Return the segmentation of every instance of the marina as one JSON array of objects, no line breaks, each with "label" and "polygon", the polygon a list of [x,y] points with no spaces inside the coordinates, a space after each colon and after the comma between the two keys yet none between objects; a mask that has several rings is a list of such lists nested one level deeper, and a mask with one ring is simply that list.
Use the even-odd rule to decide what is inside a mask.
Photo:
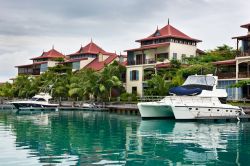
[{"label": "marina", "polygon": [[7,140],[0,142],[1,151],[3,155],[0,156],[0,165],[13,165],[16,163],[28,165],[131,165],[174,165],[178,164],[185,165],[207,165],[205,164],[215,165],[219,163],[226,163],[230,165],[247,165],[249,162],[250,143],[248,137],[250,130],[250,122],[219,122],[214,123],[206,122],[176,122],[172,120],[142,120],[137,116],[127,116],[115,114],[110,114],[106,112],[74,111],[61,111],[57,112],[32,115],[16,115],[6,112],[0,112],[0,140]]},{"label": "marina", "polygon": [[[3,1],[0,6],[0,67],[0,166],[74,166],[180,166],[184,165],[213,166],[244,166],[250,164],[250,29],[249,14],[250,3],[244,0],[214,1],[205,0],[199,1],[184,0],[172,1],[139,1],[129,0],[120,2],[116,0],[102,1],[93,0],[89,1],[80,0],[59,2],[46,0],[38,1]],[[242,34],[244,28],[246,33]]]}]

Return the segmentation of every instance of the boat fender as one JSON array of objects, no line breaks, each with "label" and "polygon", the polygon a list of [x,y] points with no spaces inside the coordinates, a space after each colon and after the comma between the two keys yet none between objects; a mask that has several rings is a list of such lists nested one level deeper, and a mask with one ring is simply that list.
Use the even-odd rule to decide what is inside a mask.
[{"label": "boat fender", "polygon": [[238,117],[237,115],[237,120],[240,121],[239,115]]}]

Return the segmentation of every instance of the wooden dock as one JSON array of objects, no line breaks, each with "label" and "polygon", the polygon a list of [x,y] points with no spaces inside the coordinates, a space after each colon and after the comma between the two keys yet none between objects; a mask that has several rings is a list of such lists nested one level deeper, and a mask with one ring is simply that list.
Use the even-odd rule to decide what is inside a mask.
[{"label": "wooden dock", "polygon": [[15,107],[9,104],[0,104],[0,109],[4,110],[5,109],[9,109],[7,110],[11,109],[9,110],[15,109]]},{"label": "wooden dock", "polygon": [[91,108],[81,107],[58,107],[58,110],[61,111],[108,111],[108,108],[103,108],[95,107]]}]

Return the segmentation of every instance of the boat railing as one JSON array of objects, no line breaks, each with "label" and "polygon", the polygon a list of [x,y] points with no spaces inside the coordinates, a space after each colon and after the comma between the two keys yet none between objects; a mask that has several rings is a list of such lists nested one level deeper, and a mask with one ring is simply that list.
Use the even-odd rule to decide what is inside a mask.
[{"label": "boat railing", "polygon": [[195,103],[199,102],[200,103],[207,103],[208,101],[212,101],[212,98],[210,97],[205,97],[189,96],[169,96],[165,98],[164,97],[163,101],[169,101],[173,104],[183,104],[185,105],[187,103]]},{"label": "boat railing", "polygon": [[143,97],[139,97],[136,99],[140,102],[150,102],[159,101],[166,97],[167,96],[141,96]]}]

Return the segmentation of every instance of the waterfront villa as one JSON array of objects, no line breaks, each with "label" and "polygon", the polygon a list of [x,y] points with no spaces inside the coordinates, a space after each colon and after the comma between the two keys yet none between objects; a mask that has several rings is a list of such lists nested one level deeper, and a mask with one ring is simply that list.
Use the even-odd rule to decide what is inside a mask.
[{"label": "waterfront villa", "polygon": [[34,76],[39,75],[44,72],[50,67],[53,67],[57,65],[64,65],[68,66],[73,70],[71,71],[76,71],[85,68],[89,68],[98,71],[102,70],[105,66],[110,64],[116,61],[125,66],[127,61],[127,56],[122,54],[118,55],[115,53],[111,53],[104,50],[100,47],[97,45],[91,40],[91,42],[86,45],[87,46],[82,47],[76,52],[72,54],[66,55],[66,56],[61,53],[53,48],[47,52],[43,52],[42,55],[31,59],[34,62],[31,64],[15,66],[18,68],[18,75],[32,75]]},{"label": "waterfront villa", "polygon": [[55,50],[53,46],[52,49],[46,52],[43,51],[43,52],[40,56],[32,58],[30,59],[33,60],[33,63],[25,65],[22,65],[16,66],[18,69],[18,75],[39,75],[44,72],[49,68],[47,67],[53,67],[57,65],[58,61],[64,60],[66,58],[63,54],[56,50]]},{"label": "waterfront villa", "polygon": [[197,49],[197,43],[202,41],[197,39],[190,37],[177,29],[168,23],[167,25],[160,29],[157,28],[155,32],[149,36],[145,38],[137,40],[135,41],[140,43],[140,47],[132,49],[126,50],[127,54],[127,64],[126,69],[127,67],[126,78],[126,91],[129,93],[134,93],[138,95],[142,96],[145,88],[147,87],[146,80],[151,78],[151,75],[157,72],[158,69],[171,67],[170,60],[178,60],[184,62],[185,58],[199,55],[202,50]]},{"label": "waterfront villa", "polygon": [[250,78],[250,69],[249,64],[250,66],[250,22],[249,24],[241,25],[242,29],[243,28],[249,29],[247,35],[234,37],[231,39],[236,39],[237,41],[237,54],[235,58],[235,59],[214,62],[214,66],[215,64],[217,69],[215,74],[219,77],[218,83],[218,87],[221,88],[226,88],[228,93],[228,97],[234,100],[238,100],[244,98],[250,98],[250,85],[240,88],[229,88],[229,86],[236,83],[241,80],[249,80]]},{"label": "waterfront villa", "polygon": [[69,59],[64,62],[60,63],[61,64],[67,65],[71,67],[73,72],[84,68],[88,68],[98,71],[102,70],[105,66],[106,65],[108,65],[115,61],[117,61],[123,64],[126,62],[126,57],[125,55],[121,55],[119,56],[115,53],[111,53],[104,50],[96,44],[91,40],[91,42],[86,45],[87,46],[82,47],[76,52],[72,54],[67,55],[68,58]]}]

